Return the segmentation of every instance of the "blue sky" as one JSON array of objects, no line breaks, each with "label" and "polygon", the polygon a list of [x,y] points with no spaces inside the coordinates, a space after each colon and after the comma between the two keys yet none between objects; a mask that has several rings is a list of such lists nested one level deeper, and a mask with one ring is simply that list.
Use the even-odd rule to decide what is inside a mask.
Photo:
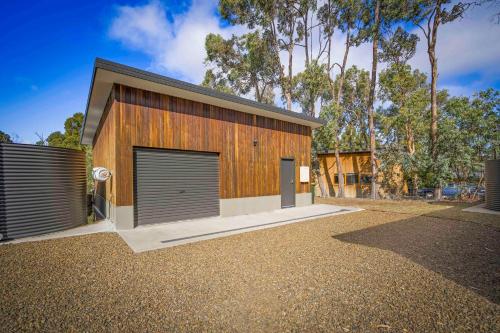
[{"label": "blue sky", "polygon": [[[148,68],[151,62],[150,57],[126,47],[109,37],[108,32],[113,18],[122,2],[112,1],[0,1],[0,12],[4,14],[0,24],[0,62],[2,66],[0,78],[0,130],[17,137],[20,142],[32,143],[38,140],[35,131],[46,136],[56,130],[63,130],[64,120],[75,112],[84,112],[91,78],[94,59],[100,57],[143,68]],[[186,10],[185,6],[171,5],[165,2],[171,12]],[[134,5],[134,1],[126,3]]]},{"label": "blue sky", "polygon": [[[2,66],[0,78],[0,129],[15,137],[19,142],[32,143],[38,140],[35,131],[46,136],[53,131],[63,129],[64,119],[76,112],[84,112],[91,78],[93,62],[96,56],[196,83],[201,81],[204,71],[204,36],[209,32],[219,33],[225,36],[246,31],[244,27],[231,27],[221,23],[217,15],[215,1],[116,1],[1,1],[0,10],[3,15],[0,25],[0,59]],[[491,8],[482,8],[467,15],[461,23],[443,27],[439,34],[440,88],[448,88],[452,93],[469,95],[473,91],[491,86],[500,89],[500,25],[493,24],[489,19]],[[370,66],[369,45],[363,45],[351,53],[350,63],[366,68]],[[413,66],[428,73],[428,63],[422,43],[412,61]],[[302,59],[298,56],[295,67],[299,71]],[[337,34],[338,44],[342,44],[342,34]]]}]

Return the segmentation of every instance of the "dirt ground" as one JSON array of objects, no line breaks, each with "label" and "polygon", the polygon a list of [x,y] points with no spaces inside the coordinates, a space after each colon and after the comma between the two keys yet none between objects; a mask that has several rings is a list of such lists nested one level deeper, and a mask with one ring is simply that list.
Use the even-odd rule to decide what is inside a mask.
[{"label": "dirt ground", "polygon": [[325,218],[134,255],[120,237],[114,234],[98,234],[46,241],[0,246],[0,326],[3,331],[225,331],[266,332],[289,331],[359,332],[498,332],[500,327],[500,223],[497,216],[462,212],[463,205],[432,204],[417,202],[324,199],[319,201],[340,205],[350,205],[366,208],[361,212]]}]

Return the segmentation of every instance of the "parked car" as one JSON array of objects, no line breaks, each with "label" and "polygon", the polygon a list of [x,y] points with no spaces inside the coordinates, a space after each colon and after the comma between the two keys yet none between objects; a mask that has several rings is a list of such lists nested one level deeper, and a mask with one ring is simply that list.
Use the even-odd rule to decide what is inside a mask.
[{"label": "parked car", "polygon": [[420,197],[427,198],[425,199],[430,199],[434,197],[434,190],[430,188],[422,188],[417,191],[417,195]]},{"label": "parked car", "polygon": [[464,192],[468,195],[467,196],[471,198],[475,195],[477,198],[482,199],[485,197],[485,188],[482,186],[472,185],[468,185],[464,188]]},{"label": "parked car", "polygon": [[442,194],[443,198],[451,199],[455,199],[459,197],[462,192],[462,190],[458,185],[454,184],[449,184],[449,185],[443,188]]}]

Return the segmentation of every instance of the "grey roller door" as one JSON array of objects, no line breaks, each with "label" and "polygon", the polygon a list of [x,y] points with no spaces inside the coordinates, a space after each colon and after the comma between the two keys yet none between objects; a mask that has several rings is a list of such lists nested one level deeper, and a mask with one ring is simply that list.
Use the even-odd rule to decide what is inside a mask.
[{"label": "grey roller door", "polygon": [[219,168],[218,155],[214,153],[193,152],[158,149],[134,148],[134,211],[136,225],[167,222],[219,215]]}]

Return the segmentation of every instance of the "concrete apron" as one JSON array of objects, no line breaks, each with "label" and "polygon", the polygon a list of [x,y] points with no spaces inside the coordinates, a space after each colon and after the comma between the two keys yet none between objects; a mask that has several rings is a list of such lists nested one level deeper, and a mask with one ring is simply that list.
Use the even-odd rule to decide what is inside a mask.
[{"label": "concrete apron", "polygon": [[0,242],[0,245],[11,244],[49,240],[70,237],[79,236],[97,233],[108,232],[114,232],[115,228],[114,224],[108,220],[104,220],[93,224],[85,225],[63,231],[55,232],[37,236],[26,237],[4,242]]},{"label": "concrete apron", "polygon": [[492,210],[486,208],[486,204],[484,203],[478,205],[463,209],[461,210],[463,211],[476,213],[480,213],[496,215],[500,215],[500,211],[496,211]]},{"label": "concrete apron", "polygon": [[131,230],[116,230],[119,234],[135,253],[164,248],[237,234],[252,231],[269,228],[328,216],[345,214],[364,210],[359,208],[319,204],[315,205],[275,210],[270,212],[227,217],[215,217],[166,223],[145,226],[141,226]]}]

